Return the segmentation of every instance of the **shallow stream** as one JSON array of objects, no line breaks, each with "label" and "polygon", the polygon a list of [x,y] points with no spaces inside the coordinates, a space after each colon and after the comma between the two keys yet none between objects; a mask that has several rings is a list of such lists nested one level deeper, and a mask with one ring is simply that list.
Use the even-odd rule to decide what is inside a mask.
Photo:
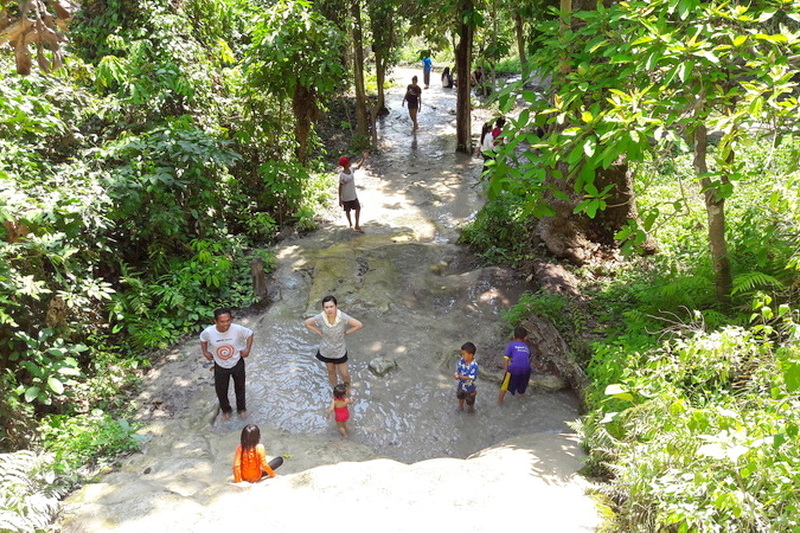
[{"label": "shallow stream", "polygon": [[[400,103],[412,71],[398,71],[398,85],[387,94],[391,114],[379,122],[379,149],[356,174],[364,235],[350,230],[341,210],[331,210],[328,221],[312,234],[281,243],[274,280],[275,302],[262,314],[237,320],[257,331],[255,346],[247,362],[249,423],[276,426],[289,432],[339,437],[334,423],[324,417],[331,395],[324,365],[314,358],[318,338],[304,327],[303,319],[321,311],[320,300],[326,293],[335,295],[342,310],[365,323],[365,328],[348,338],[354,401],[350,423],[351,440],[374,449],[379,455],[409,463],[436,457],[466,457],[499,441],[521,434],[566,431],[566,422],[577,418],[577,400],[570,392],[548,393],[533,390],[524,398],[507,396],[505,406],[496,405],[498,384],[491,379],[479,380],[476,414],[457,413],[453,373],[460,345],[469,340],[478,346],[477,360],[485,377],[497,374],[496,360],[508,340],[507,325],[500,316],[528,286],[519,276],[498,268],[477,268],[467,249],[456,243],[459,229],[484,203],[479,182],[482,159],[455,153],[455,92],[441,88],[436,76],[430,89],[424,91],[418,132],[412,135],[410,118]],[[381,378],[368,369],[369,361],[380,355],[396,360],[398,366]],[[215,433],[238,432],[245,422],[235,419],[212,421]],[[476,108],[473,112],[473,131],[478,131],[488,112]]]}]

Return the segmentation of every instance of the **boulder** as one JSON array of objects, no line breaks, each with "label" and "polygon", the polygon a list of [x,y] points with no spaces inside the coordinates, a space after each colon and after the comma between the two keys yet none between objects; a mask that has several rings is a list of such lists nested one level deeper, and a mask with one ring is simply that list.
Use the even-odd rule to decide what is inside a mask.
[{"label": "boulder", "polygon": [[388,373],[392,369],[397,367],[397,364],[395,360],[383,356],[379,356],[369,362],[368,366],[370,370],[374,373],[379,376],[383,376]]}]

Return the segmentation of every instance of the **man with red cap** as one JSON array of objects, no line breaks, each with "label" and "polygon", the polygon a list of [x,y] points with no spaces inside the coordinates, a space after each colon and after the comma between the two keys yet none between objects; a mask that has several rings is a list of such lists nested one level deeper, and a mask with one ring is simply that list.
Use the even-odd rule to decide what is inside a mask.
[{"label": "man with red cap", "polygon": [[[359,224],[360,212],[361,207],[357,196],[354,178],[354,171],[360,169],[366,158],[367,155],[365,151],[361,159],[355,167],[351,167],[349,158],[343,155],[339,160],[339,164],[343,169],[339,175],[339,204],[343,207],[349,224],[355,231],[364,233]],[[352,225],[350,211],[355,209],[355,226]]]}]

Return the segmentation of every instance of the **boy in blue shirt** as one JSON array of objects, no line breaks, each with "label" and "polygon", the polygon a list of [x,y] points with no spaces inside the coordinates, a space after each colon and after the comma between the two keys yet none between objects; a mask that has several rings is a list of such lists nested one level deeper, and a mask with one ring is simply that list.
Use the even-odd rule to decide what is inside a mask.
[{"label": "boy in blue shirt", "polygon": [[475,411],[474,406],[477,392],[475,383],[478,373],[478,364],[474,360],[476,349],[475,345],[471,342],[467,342],[460,348],[461,358],[458,363],[454,377],[458,382],[457,386],[458,410],[462,412],[465,402],[470,413]]},{"label": "boy in blue shirt", "polygon": [[504,369],[505,375],[502,381],[498,398],[498,404],[502,405],[507,391],[510,391],[513,396],[517,392],[521,395],[525,394],[531,374],[531,352],[526,340],[528,332],[525,328],[519,326],[514,329],[514,336],[512,342],[507,345],[504,355]]}]

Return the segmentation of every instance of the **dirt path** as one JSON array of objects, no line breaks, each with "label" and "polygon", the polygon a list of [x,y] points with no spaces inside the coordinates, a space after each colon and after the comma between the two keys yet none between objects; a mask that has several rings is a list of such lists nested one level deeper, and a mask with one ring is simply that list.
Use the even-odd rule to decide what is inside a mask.
[{"label": "dirt path", "polygon": [[[454,116],[455,96],[435,83],[424,93],[419,132],[412,134],[410,120],[399,104],[410,73],[402,71],[389,103],[393,110],[381,123],[380,150],[356,176],[363,213],[364,235],[349,230],[340,211],[332,209],[328,223],[309,236],[281,244],[274,278],[275,303],[262,314],[238,319],[256,331],[256,345],[247,363],[249,422],[259,424],[268,453],[288,456],[279,478],[248,487],[230,486],[230,462],[244,421],[218,421],[210,374],[199,363],[197,340],[176,348],[167,363],[155,371],[138,401],[148,441],[142,453],[126,459],[121,469],[70,497],[64,531],[218,531],[221,527],[266,528],[279,531],[306,531],[315,526],[361,531],[451,530],[457,524],[478,532],[521,526],[521,519],[537,530],[566,532],[594,530],[599,521],[593,502],[584,494],[587,484],[579,475],[581,451],[565,422],[577,417],[575,400],[570,394],[532,391],[526,398],[510,398],[502,408],[495,404],[496,384],[485,380],[479,384],[478,413],[456,416],[452,370],[459,345],[469,339],[479,347],[478,362],[500,351],[506,341],[501,313],[528,287],[511,272],[495,268],[473,269],[470,256],[455,241],[460,227],[478,210],[483,200],[476,185],[480,159],[455,154]],[[323,415],[330,395],[323,367],[312,358],[316,341],[301,324],[304,317],[317,312],[321,295],[335,293],[342,309],[366,323],[350,343],[354,399],[351,437],[344,441]],[[395,360],[398,367],[383,377],[373,375],[366,366],[377,355]],[[477,130],[484,116],[476,109],[474,125]],[[487,377],[493,373],[487,362],[482,371]]]}]

